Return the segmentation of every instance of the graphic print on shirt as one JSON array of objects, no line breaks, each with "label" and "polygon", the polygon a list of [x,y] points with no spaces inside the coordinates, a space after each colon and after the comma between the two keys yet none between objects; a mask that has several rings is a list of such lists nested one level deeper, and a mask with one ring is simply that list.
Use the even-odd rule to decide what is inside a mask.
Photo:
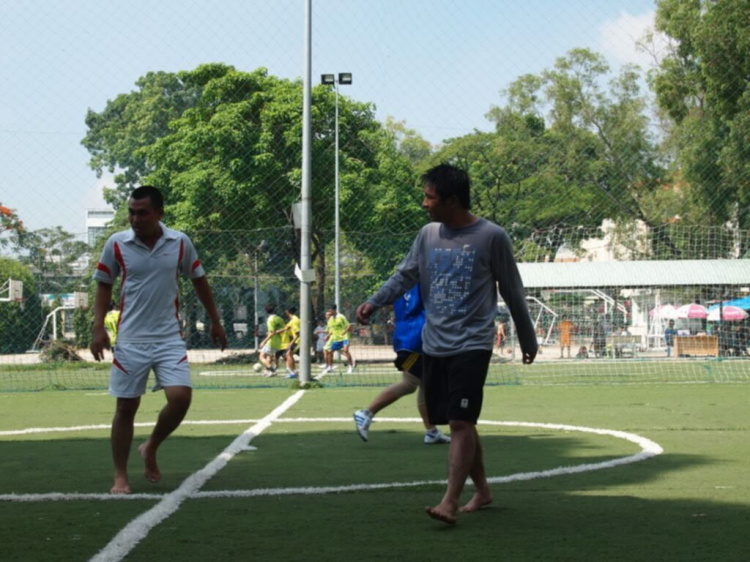
[{"label": "graphic print on shirt", "polygon": [[467,244],[460,248],[434,248],[431,252],[429,258],[429,270],[431,312],[437,316],[444,317],[467,313],[466,301],[470,292],[476,251],[471,245]]}]

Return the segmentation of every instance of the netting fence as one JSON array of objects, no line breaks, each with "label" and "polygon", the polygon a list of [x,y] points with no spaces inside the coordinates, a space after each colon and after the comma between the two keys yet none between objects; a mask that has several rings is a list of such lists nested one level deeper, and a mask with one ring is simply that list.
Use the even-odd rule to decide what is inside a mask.
[{"label": "netting fence", "polygon": [[[750,259],[748,104],[747,0],[585,3],[551,8],[546,2],[410,2],[405,5],[313,1],[313,74],[351,71],[354,83],[316,84],[312,93],[312,203],[313,315],[316,325],[335,296],[335,179],[338,154],[341,312],[352,322],[351,351],[358,363],[352,374],[338,357],[338,369],[321,380],[327,385],[382,385],[395,380],[392,311],[378,311],[370,326],[356,325],[353,312],[392,272],[425,222],[419,176],[436,163],[451,162],[468,170],[472,179],[472,211],[503,226],[512,238],[542,350],[534,366],[523,368],[508,311],[499,299],[497,324],[508,333],[494,357],[488,381],[498,384],[605,384],[664,382],[749,382]],[[299,2],[171,5],[150,7],[148,21],[138,6],[110,5],[62,15],[31,18],[35,5],[2,8],[3,51],[12,58],[0,66],[8,101],[1,111],[0,280],[0,390],[106,389],[109,365],[94,362],[89,352],[95,287],[91,277],[107,235],[128,228],[127,199],[135,186],[152,183],[166,194],[166,225],[188,233],[198,249],[229,337],[227,352],[212,349],[205,314],[187,281],[182,283],[180,314],[196,387],[227,388],[289,384],[283,377],[267,378],[256,370],[258,344],[265,337],[266,305],[298,306],[300,234],[293,216],[301,185],[303,3]],[[114,20],[136,32],[136,40],[101,48],[103,22]],[[56,80],[63,88],[39,88],[43,80]],[[57,77],[61,64],[71,75]],[[70,59],[59,48],[69,43]]]}]

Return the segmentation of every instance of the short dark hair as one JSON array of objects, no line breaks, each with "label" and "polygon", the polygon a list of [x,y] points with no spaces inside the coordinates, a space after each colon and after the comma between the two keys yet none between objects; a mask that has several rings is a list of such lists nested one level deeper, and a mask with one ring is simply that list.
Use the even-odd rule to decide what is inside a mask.
[{"label": "short dark hair", "polygon": [[434,187],[442,202],[452,196],[456,196],[463,209],[470,210],[470,180],[466,171],[449,164],[439,164],[423,174],[420,179],[423,186],[429,184]]},{"label": "short dark hair", "polygon": [[295,306],[288,306],[286,310],[287,312],[292,314],[296,314],[297,310]]},{"label": "short dark hair", "polygon": [[332,310],[337,311],[337,305],[334,303],[332,303],[328,305],[326,310]]},{"label": "short dark hair", "polygon": [[164,201],[163,196],[158,188],[149,185],[145,185],[137,188],[131,193],[130,198],[137,200],[148,198],[150,199],[152,207],[156,210],[163,210],[164,206]]},{"label": "short dark hair", "polygon": [[265,307],[265,309],[266,313],[271,314],[273,314],[275,309],[275,306],[272,304],[267,304]]}]

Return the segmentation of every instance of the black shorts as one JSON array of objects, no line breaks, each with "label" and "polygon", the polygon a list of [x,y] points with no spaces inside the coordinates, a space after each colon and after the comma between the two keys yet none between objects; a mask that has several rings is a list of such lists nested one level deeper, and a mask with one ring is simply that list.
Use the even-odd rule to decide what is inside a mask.
[{"label": "black shorts", "polygon": [[423,363],[422,354],[409,351],[403,350],[397,352],[397,356],[394,362],[394,366],[401,372],[405,371],[418,378],[422,379],[423,367]]},{"label": "black shorts", "polygon": [[452,420],[457,420],[476,423],[480,416],[483,398],[483,390],[493,350],[469,350],[456,355],[441,357],[424,355],[424,373],[423,382],[430,423],[442,426]]}]

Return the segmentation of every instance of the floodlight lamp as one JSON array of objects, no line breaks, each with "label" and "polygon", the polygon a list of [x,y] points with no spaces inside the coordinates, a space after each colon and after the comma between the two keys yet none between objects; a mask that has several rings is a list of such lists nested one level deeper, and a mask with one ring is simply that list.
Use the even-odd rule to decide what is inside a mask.
[{"label": "floodlight lamp", "polygon": [[335,83],[335,75],[333,74],[322,74],[321,77],[321,83],[325,85],[334,85]]},{"label": "floodlight lamp", "polygon": [[338,80],[339,84],[344,85],[351,85],[352,83],[352,73],[339,73],[338,78]]}]

